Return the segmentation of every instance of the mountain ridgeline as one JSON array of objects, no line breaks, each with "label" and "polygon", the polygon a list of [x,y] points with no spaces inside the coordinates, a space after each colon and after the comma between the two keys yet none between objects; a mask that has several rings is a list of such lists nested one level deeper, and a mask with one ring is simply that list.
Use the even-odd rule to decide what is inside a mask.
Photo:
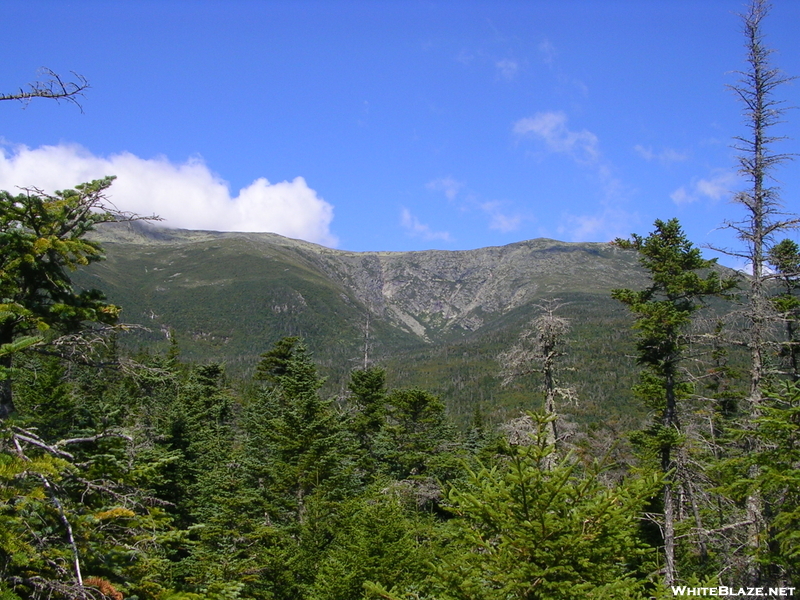
[{"label": "mountain ridgeline", "polygon": [[631,361],[630,318],[624,308],[610,298],[610,290],[620,287],[640,288],[648,281],[634,254],[603,243],[570,243],[541,239],[467,251],[347,252],[267,233],[227,233],[162,229],[138,223],[103,225],[95,236],[103,245],[108,259],[74,275],[77,286],[101,288],[111,301],[123,307],[123,322],[144,326],[120,342],[130,348],[163,349],[174,335],[182,354],[188,359],[224,363],[229,371],[239,374],[251,372],[261,353],[283,336],[302,336],[327,378],[327,392],[342,394],[349,370],[369,363],[385,366],[391,385],[420,386],[442,395],[455,419],[465,424],[478,411],[493,421],[542,404],[536,374],[503,388],[500,384],[498,355],[512,345],[546,299],[561,299],[559,314],[571,320],[562,380],[578,390],[579,401],[570,410],[578,419],[592,421],[628,413],[634,366]]}]

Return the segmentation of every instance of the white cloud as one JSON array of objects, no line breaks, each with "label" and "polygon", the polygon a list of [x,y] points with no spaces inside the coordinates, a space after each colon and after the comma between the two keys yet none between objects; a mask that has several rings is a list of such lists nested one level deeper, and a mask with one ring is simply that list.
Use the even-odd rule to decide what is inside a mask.
[{"label": "white cloud", "polygon": [[664,165],[684,161],[689,158],[689,154],[680,152],[671,148],[665,148],[660,152],[654,152],[651,147],[645,147],[641,145],[637,145],[633,148],[641,157],[648,161],[656,160]]},{"label": "white cloud", "polygon": [[579,216],[569,216],[567,220],[569,224],[568,227],[562,227],[561,231],[569,230],[571,241],[582,241],[593,240],[606,229],[605,222],[602,216],[592,215],[581,215]]},{"label": "white cloud", "polygon": [[[425,188],[438,192],[443,192],[448,201],[460,211],[465,212],[482,211],[489,218],[488,223],[489,229],[506,233],[517,230],[525,219],[518,214],[509,215],[502,209],[510,204],[508,201],[494,200],[486,202],[481,202],[479,194],[469,189],[464,181],[459,181],[448,175],[447,177],[441,177],[425,184]],[[416,220],[408,211],[404,209],[402,222],[404,227],[412,234],[429,239],[443,239],[450,240],[450,234],[443,232],[432,232],[429,227]]]},{"label": "white cloud", "polygon": [[638,215],[625,208],[631,190],[625,183],[616,177],[614,167],[602,154],[598,137],[589,130],[573,130],[568,127],[566,114],[561,111],[539,112],[532,117],[521,119],[514,123],[512,132],[519,136],[532,136],[542,141],[550,152],[564,154],[570,157],[578,164],[594,173],[603,193],[599,211],[588,214],[564,214],[558,232],[572,241],[606,241],[629,233],[631,225],[638,221]]},{"label": "white cloud", "polygon": [[403,208],[401,214],[401,224],[408,234],[414,237],[418,237],[427,240],[435,240],[452,241],[449,232],[443,231],[439,232],[431,230],[430,226],[422,223],[405,208]]},{"label": "white cloud", "polygon": [[701,179],[697,181],[696,186],[697,191],[702,195],[715,200],[719,200],[730,194],[731,188],[738,180],[737,176],[733,173],[727,172],[708,179]]},{"label": "white cloud", "polygon": [[465,184],[456,180],[451,175],[433,180],[426,184],[426,188],[431,190],[443,192],[449,201],[453,201]]},{"label": "white cloud", "polygon": [[301,177],[273,184],[263,178],[258,178],[233,197],[226,182],[210,171],[201,159],[196,157],[178,165],[163,157],[143,159],[126,152],[103,157],[96,156],[78,145],[58,145],[30,149],[24,146],[17,146],[10,152],[0,149],[0,188],[13,192],[18,187],[37,187],[49,192],[108,175],[116,175],[117,179],[109,191],[109,197],[118,209],[145,215],[156,214],[162,217],[167,227],[228,231],[270,232],[335,247],[339,240],[329,230],[333,215],[333,206],[323,200]]},{"label": "white cloud", "polygon": [[489,215],[490,219],[489,226],[490,229],[506,233],[519,229],[523,218],[518,214],[512,215],[508,215],[501,211],[502,202],[498,201],[491,201],[480,204],[480,208]]},{"label": "white cloud", "polygon": [[670,197],[674,203],[680,205],[689,203],[693,202],[697,198],[692,198],[687,191],[685,187],[680,187],[671,194]]},{"label": "white cloud", "polygon": [[708,178],[701,178],[693,180],[689,186],[682,186],[673,192],[670,197],[676,204],[680,205],[695,202],[705,197],[715,202],[727,197],[731,195],[733,189],[739,182],[739,178],[735,172],[722,170],[717,170],[713,175]]},{"label": "white cloud", "polygon": [[[507,233],[519,229],[524,218],[518,214],[510,215],[501,210],[510,202],[497,200],[481,202],[479,194],[469,189],[464,182],[459,181],[450,176],[436,179],[427,183],[426,188],[434,191],[443,192],[447,199],[461,211],[469,212],[479,210],[485,213],[489,218],[488,225],[489,229]],[[403,218],[403,224],[406,229],[429,239],[450,239],[448,233],[431,233],[427,227],[420,223],[404,209]]]},{"label": "white cloud", "polygon": [[513,79],[517,72],[519,66],[517,62],[508,58],[506,58],[496,62],[495,65],[498,69],[502,77],[508,80]]},{"label": "white cloud", "polygon": [[544,141],[549,150],[553,152],[570,154],[576,161],[593,164],[600,159],[597,136],[588,130],[574,131],[567,128],[567,116],[561,111],[539,112],[532,117],[523,118],[514,123],[513,132],[521,136],[532,135]]},{"label": "white cloud", "polygon": [[574,131],[568,128],[566,114],[560,111],[539,112],[532,117],[524,118],[514,123],[512,131],[519,136],[532,136],[543,141],[550,152],[565,154],[570,157],[578,164],[595,172],[604,192],[606,200],[619,199],[624,196],[626,189],[622,182],[614,176],[613,166],[601,154],[598,136],[587,130]]},{"label": "white cloud", "polygon": [[522,220],[520,216],[518,215],[509,216],[499,212],[497,213],[491,213],[491,218],[489,226],[490,229],[499,231],[505,233],[518,230]]},{"label": "white cloud", "polygon": [[653,152],[651,147],[646,147],[637,144],[634,148],[635,151],[646,160],[649,161],[653,160],[655,158],[655,154]]}]

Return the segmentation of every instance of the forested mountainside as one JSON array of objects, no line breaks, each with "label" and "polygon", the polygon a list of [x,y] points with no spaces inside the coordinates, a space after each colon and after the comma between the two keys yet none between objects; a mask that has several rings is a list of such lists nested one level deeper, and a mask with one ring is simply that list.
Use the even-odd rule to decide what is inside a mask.
[{"label": "forested mountainside", "polygon": [[575,408],[582,419],[592,420],[629,411],[634,364],[624,356],[631,354],[630,315],[609,296],[613,288],[645,285],[647,278],[633,254],[603,243],[572,244],[542,239],[468,251],[377,252],[356,253],[336,250],[271,234],[198,232],[162,229],[139,223],[102,225],[95,236],[102,241],[107,259],[76,275],[78,284],[102,289],[113,302],[123,307],[122,321],[147,327],[120,341],[130,347],[166,348],[168,335],[174,335],[183,356],[195,360],[221,362],[233,373],[250,373],[260,354],[285,335],[302,337],[328,380],[325,390],[332,395],[343,391],[351,368],[367,363],[386,366],[391,385],[418,385],[442,395],[455,417],[464,424],[478,407],[499,420],[522,409],[540,405],[537,383],[529,379],[508,387],[500,386],[498,355],[509,348],[540,309],[540,302],[559,298],[560,314],[571,321],[568,348],[569,382],[585,400]]},{"label": "forested mountainside", "polygon": [[[152,600],[453,600],[667,598],[686,592],[761,589],[763,595],[790,595],[800,572],[797,547],[800,374],[797,347],[800,246],[786,239],[769,256],[782,285],[769,288],[772,328],[759,414],[750,416],[745,376],[734,361],[745,319],[730,307],[746,298],[742,278],[703,259],[676,221],[656,221],[653,233],[608,245],[534,241],[468,252],[345,253],[273,236],[170,231],[119,225],[87,240],[86,233],[119,215],[95,210],[113,180],[104,178],[56,196],[0,195],[6,245],[0,269],[0,377],[0,598],[11,600],[75,599]],[[151,327],[129,343],[121,307],[106,300],[99,286]],[[750,546],[752,495],[757,494],[769,543]],[[340,384],[332,395],[301,335],[313,342]],[[226,350],[240,347],[240,372],[225,370]],[[621,364],[638,374],[624,383]],[[493,393],[510,388],[510,400]]]}]

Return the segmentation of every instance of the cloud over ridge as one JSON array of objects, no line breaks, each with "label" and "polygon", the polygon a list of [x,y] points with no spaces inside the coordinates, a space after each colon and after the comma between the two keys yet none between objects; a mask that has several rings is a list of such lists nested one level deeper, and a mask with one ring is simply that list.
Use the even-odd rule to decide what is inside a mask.
[{"label": "cloud over ridge", "polygon": [[429,225],[423,223],[406,208],[402,208],[401,215],[401,225],[408,235],[429,241],[433,240],[452,241],[450,233],[446,231],[433,231]]},{"label": "cloud over ridge", "polygon": [[79,183],[113,174],[118,177],[109,191],[109,198],[118,209],[144,215],[156,214],[164,218],[164,225],[177,228],[225,231],[272,232],[329,246],[337,246],[338,240],[330,231],[334,207],[318,196],[302,177],[276,183],[260,177],[233,196],[227,183],[211,171],[201,158],[193,158],[183,163],[174,163],[163,157],[144,159],[127,152],[98,157],[79,145],[62,144],[31,149],[25,146],[0,149],[0,188],[15,194],[17,188],[36,187],[48,192],[73,187]]}]

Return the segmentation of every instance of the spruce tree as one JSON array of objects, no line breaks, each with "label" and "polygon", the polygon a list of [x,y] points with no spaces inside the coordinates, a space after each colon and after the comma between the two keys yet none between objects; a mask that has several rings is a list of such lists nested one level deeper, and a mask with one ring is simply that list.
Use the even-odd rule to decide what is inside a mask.
[{"label": "spruce tree", "polygon": [[499,454],[489,463],[469,471],[465,480],[452,485],[446,498],[453,518],[441,530],[441,546],[425,580],[390,590],[376,582],[367,586],[372,598],[434,598],[441,600],[521,600],[530,599],[571,600],[575,598],[642,598],[646,590],[646,574],[650,567],[647,551],[638,538],[639,512],[658,484],[657,478],[631,479],[615,486],[606,486],[601,475],[605,467],[601,460],[585,467],[569,455],[547,468],[554,449],[547,441],[546,418],[528,415],[535,425],[530,438],[503,445]]},{"label": "spruce tree", "polygon": [[800,298],[798,294],[800,290],[800,247],[794,240],[784,239],[769,250],[768,261],[780,286],[780,293],[772,299],[773,306],[784,324],[785,335],[779,354],[785,361],[787,367],[786,371],[792,381],[797,382],[800,378]]},{"label": "spruce tree", "polygon": [[139,217],[112,210],[104,194],[115,178],[108,177],[49,194],[34,187],[16,195],[0,191],[0,287],[0,421],[14,412],[11,379],[12,358],[16,349],[43,341],[41,332],[49,329],[58,333],[75,332],[88,323],[114,324],[121,309],[104,301],[103,294],[97,290],[75,291],[68,272],[103,258],[100,244],[85,237],[99,223],[131,220]]},{"label": "spruce tree", "polygon": [[396,389],[390,391],[386,400],[386,423],[376,438],[375,451],[387,474],[397,479],[431,477],[446,479],[456,466],[456,457],[459,447],[455,431],[447,420],[444,404],[439,397],[420,389]]},{"label": "spruce tree", "polygon": [[359,467],[366,474],[373,475],[377,472],[378,468],[375,452],[375,440],[379,433],[386,426],[386,405],[387,399],[386,374],[383,369],[376,367],[370,367],[363,370],[354,370],[351,374],[351,378],[348,387],[350,393],[348,401],[352,411],[348,425],[349,429],[355,437],[360,447]]},{"label": "spruce tree", "polygon": [[664,514],[663,529],[666,585],[673,586],[677,577],[675,549],[676,540],[675,527],[677,516],[675,502],[676,472],[676,452],[683,440],[680,409],[680,401],[690,393],[691,389],[680,370],[689,342],[688,331],[695,313],[702,307],[704,298],[723,294],[737,285],[735,278],[721,279],[713,269],[714,261],[703,259],[700,252],[685,236],[677,220],[666,221],[656,220],[654,231],[646,238],[636,235],[630,240],[615,240],[619,247],[638,250],[641,265],[649,272],[652,284],[644,290],[616,289],[611,296],[627,306],[636,316],[634,328],[637,332],[637,362],[645,368],[636,391],[650,406],[658,411],[658,417],[642,439],[658,453],[661,470],[666,476],[662,497]]},{"label": "spruce tree", "polygon": [[339,503],[353,497],[361,486],[356,468],[357,444],[346,426],[346,420],[331,400],[321,398],[319,390],[323,383],[304,345],[298,340],[284,357],[280,374],[274,374],[274,386],[262,388],[245,406],[241,425],[243,434],[242,461],[250,508],[241,507],[239,520],[253,531],[266,536],[262,549],[262,574],[246,589],[262,589],[269,597],[290,599],[307,597],[318,564],[336,532]]},{"label": "spruce tree", "polygon": [[761,414],[755,422],[733,432],[735,441],[756,438],[757,450],[734,455],[717,464],[718,478],[725,483],[725,490],[735,502],[746,507],[748,498],[756,494],[764,501],[763,529],[766,539],[758,554],[747,556],[747,567],[752,568],[749,561],[755,561],[759,576],[771,587],[788,587],[800,585],[800,495],[800,389],[796,382],[782,381],[766,391],[761,409]]}]

